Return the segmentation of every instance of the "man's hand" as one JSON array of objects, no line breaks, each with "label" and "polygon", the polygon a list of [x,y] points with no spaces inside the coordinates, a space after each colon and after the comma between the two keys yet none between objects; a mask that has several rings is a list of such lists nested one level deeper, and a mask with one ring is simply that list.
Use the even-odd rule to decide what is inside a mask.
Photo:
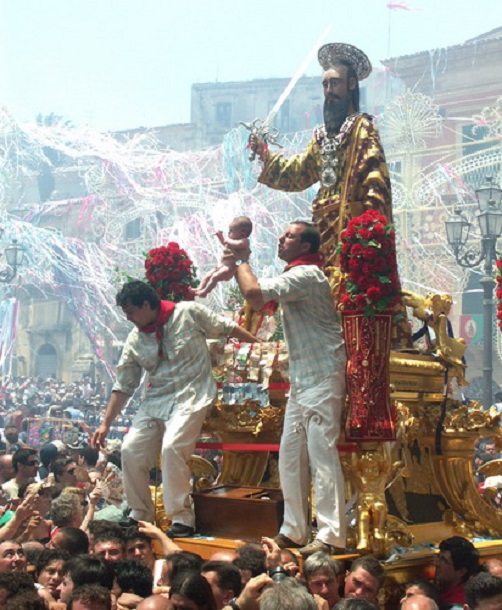
[{"label": "man's hand", "polygon": [[259,138],[256,134],[251,134],[248,141],[248,145],[250,149],[254,154],[259,156],[262,161],[265,155],[268,148],[265,142]]},{"label": "man's hand", "polygon": [[103,497],[103,492],[101,486],[101,482],[97,479],[96,482],[92,491],[90,492],[89,497],[89,502],[92,506],[96,507],[98,503]]},{"label": "man's hand", "polygon": [[260,599],[264,588],[265,588],[273,583],[272,579],[266,574],[261,574],[256,577],[250,579],[246,584],[243,590],[236,600],[236,602],[240,610],[259,610]]},{"label": "man's hand", "polygon": [[106,446],[106,438],[109,431],[109,427],[102,423],[98,429],[95,432],[92,438],[91,443],[92,447],[99,450]]},{"label": "man's hand", "polygon": [[270,572],[276,568],[281,565],[281,551],[279,547],[275,541],[271,538],[265,537],[261,537],[261,544],[262,548],[266,555],[266,562],[268,571]]}]

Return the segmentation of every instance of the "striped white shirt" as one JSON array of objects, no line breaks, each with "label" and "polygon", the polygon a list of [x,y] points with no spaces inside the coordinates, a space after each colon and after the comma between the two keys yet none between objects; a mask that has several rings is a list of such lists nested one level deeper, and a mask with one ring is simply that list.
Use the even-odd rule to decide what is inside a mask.
[{"label": "striped white shirt", "polygon": [[212,373],[211,362],[206,339],[226,337],[235,329],[235,322],[212,312],[203,305],[192,302],[182,302],[177,304],[172,315],[164,326],[163,351],[164,357],[158,357],[159,347],[154,333],[144,333],[135,328],[128,335],[117,369],[117,378],[112,390],[132,395],[140,383],[143,372],[147,371],[149,378],[144,399],[141,406],[142,412],[154,418],[168,420],[174,407],[194,412],[206,407],[214,400],[216,393],[216,386]]},{"label": "striped white shirt", "polygon": [[339,372],[345,361],[340,325],[337,320],[329,283],[322,270],[314,265],[299,265],[274,278],[260,279],[259,283],[265,301],[276,300],[280,303],[285,337],[289,355],[291,383],[306,387],[319,382],[328,375]]}]

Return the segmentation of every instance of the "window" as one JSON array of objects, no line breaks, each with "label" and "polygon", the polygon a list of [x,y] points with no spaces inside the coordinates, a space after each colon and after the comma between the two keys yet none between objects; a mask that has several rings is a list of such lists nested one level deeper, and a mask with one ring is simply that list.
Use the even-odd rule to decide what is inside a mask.
[{"label": "window", "polygon": [[232,107],[230,102],[221,102],[216,104],[216,122],[220,127],[231,128],[231,121]]}]

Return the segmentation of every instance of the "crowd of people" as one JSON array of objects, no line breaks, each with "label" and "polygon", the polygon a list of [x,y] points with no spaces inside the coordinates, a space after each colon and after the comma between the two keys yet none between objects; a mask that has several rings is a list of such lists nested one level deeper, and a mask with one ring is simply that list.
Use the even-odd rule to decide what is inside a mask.
[{"label": "crowd of people", "polygon": [[[299,563],[299,554],[290,549],[281,549],[273,538],[264,538],[258,543],[246,543],[234,550],[218,551],[206,562],[198,555],[185,551],[162,530],[149,522],[130,520],[119,492],[114,500],[111,489],[120,489],[120,455],[104,454],[90,446],[73,448],[57,441],[44,444],[39,450],[24,446],[0,455],[0,480],[2,492],[0,527],[0,609],[99,610],[135,608],[139,610],[273,610],[281,608],[293,610],[375,610],[385,579],[384,565],[372,557],[362,557],[347,565],[318,550]],[[392,607],[408,610],[429,610],[457,608],[476,610],[502,608],[502,560],[491,559],[481,568],[478,553],[472,543],[460,536],[442,541],[435,559],[435,582],[412,582],[403,590]]]}]

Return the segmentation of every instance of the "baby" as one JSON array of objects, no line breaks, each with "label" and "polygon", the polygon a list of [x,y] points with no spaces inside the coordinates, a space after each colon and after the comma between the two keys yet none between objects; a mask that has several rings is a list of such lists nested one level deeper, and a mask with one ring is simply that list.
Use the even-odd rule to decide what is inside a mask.
[{"label": "baby", "polygon": [[217,231],[216,235],[222,245],[231,252],[224,252],[219,265],[204,276],[199,287],[192,292],[199,297],[204,297],[212,291],[218,282],[230,280],[234,276],[236,267],[235,260],[239,258],[239,251],[249,249],[249,240],[248,238],[252,231],[252,222],[248,217],[240,216],[233,219],[230,224],[227,238],[224,237],[222,231]]}]

